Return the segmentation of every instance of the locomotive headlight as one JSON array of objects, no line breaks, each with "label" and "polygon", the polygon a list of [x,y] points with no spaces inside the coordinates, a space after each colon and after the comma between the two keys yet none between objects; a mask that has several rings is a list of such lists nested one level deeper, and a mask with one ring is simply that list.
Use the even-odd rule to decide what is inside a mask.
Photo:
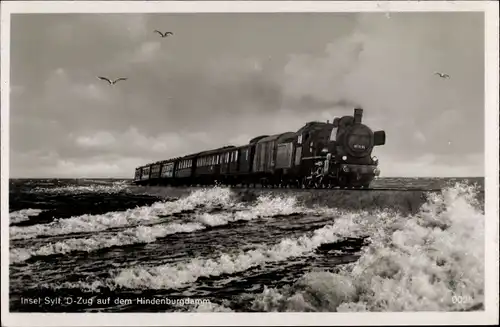
[{"label": "locomotive headlight", "polygon": [[374,163],[378,163],[378,159],[375,155],[373,158],[372,156],[372,159]]},{"label": "locomotive headlight", "polygon": [[342,156],[342,160],[345,161],[347,160],[347,156]]},{"label": "locomotive headlight", "polygon": [[342,170],[347,173],[348,171],[349,173],[349,168],[347,166],[343,166]]},{"label": "locomotive headlight", "polygon": [[375,168],[374,170],[373,168],[373,172],[375,176],[378,176],[380,174],[380,170],[378,168]]}]

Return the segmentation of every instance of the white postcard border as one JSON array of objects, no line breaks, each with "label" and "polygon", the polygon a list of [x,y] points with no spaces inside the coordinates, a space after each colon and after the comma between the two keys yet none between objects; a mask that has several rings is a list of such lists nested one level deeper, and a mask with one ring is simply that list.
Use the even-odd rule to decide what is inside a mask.
[{"label": "white postcard border", "polygon": [[[153,1],[12,1],[1,3],[1,215],[1,255],[1,290],[2,324],[8,326],[129,326],[149,325],[153,326],[176,325],[270,325],[347,325],[460,324],[494,324],[498,322],[499,281],[499,182],[499,113],[498,109],[499,65],[498,2],[492,1],[395,1],[336,1]],[[10,15],[16,13],[150,13],[157,12],[184,13],[205,12],[343,12],[427,11],[485,11],[485,192],[485,312],[425,312],[385,313],[152,313],[64,313],[9,313],[9,283],[8,279],[9,255],[8,243],[9,233],[8,217],[9,149],[10,37]]]}]

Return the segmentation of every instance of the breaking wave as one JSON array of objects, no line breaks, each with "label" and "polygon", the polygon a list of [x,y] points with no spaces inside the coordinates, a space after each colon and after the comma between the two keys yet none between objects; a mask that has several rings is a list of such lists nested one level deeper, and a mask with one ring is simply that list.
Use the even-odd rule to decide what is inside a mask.
[{"label": "breaking wave", "polygon": [[44,211],[45,210],[39,209],[33,209],[29,208],[31,209],[24,209],[17,211],[11,212],[9,215],[10,220],[10,224],[13,224],[29,220],[30,217],[38,216],[40,213]]},{"label": "breaking wave", "polygon": [[195,216],[195,219],[209,226],[218,226],[225,225],[232,222],[244,220],[248,221],[261,218],[269,218],[277,216],[284,216],[301,213],[311,212],[312,211],[299,205],[295,197],[272,196],[268,195],[262,195],[257,198],[256,204],[249,208],[239,206],[240,210],[233,212],[225,212],[217,214],[207,213],[202,213]]},{"label": "breaking wave", "polygon": [[[38,291],[71,292],[121,292],[125,294],[156,290],[192,295],[207,294],[207,279],[215,280],[216,287],[222,287],[218,280],[224,277],[224,283],[253,283],[223,304],[204,303],[181,310],[193,312],[274,311],[344,312],[349,311],[449,311],[480,309],[484,302],[484,210],[476,185],[456,184],[436,193],[428,193],[415,211],[380,208],[375,210],[348,209],[321,205],[307,207],[295,196],[262,194],[251,201],[241,201],[232,190],[219,187],[197,190],[180,199],[99,215],[83,215],[25,227],[10,226],[11,238],[28,240],[16,243],[32,246],[10,249],[11,262],[21,262],[33,257],[93,251],[111,247],[154,242],[173,234],[200,232],[201,240],[196,246],[203,246],[213,236],[223,235],[226,230],[231,231],[227,246],[221,252],[199,251],[194,246],[188,255],[173,250],[174,256],[155,257],[154,247],[146,251],[149,260],[136,260],[133,265],[102,265],[113,269],[90,274],[76,273],[69,278],[63,277],[26,280],[23,265],[15,265],[24,286],[31,285]],[[348,239],[363,239],[351,263],[340,264],[331,257],[347,255],[336,246]],[[270,272],[270,267],[298,263],[284,279]],[[279,238],[263,241],[261,228],[279,228],[272,233]],[[238,221],[250,221],[243,224],[235,224],[236,229],[206,231],[212,227],[229,225]],[[229,240],[241,232],[246,242]],[[69,265],[64,258],[54,260],[64,265]],[[182,236],[173,238],[175,242],[186,238]],[[168,240],[158,245],[173,244]],[[191,246],[186,241],[181,246]],[[242,301],[234,300],[237,295]],[[250,271],[253,278],[247,278]],[[44,238],[38,236],[58,236]]]},{"label": "breaking wave", "polygon": [[475,187],[469,185],[459,184],[443,190],[441,194],[432,194],[416,216],[402,216],[395,214],[377,214],[370,219],[360,216],[349,217],[336,222],[336,226],[342,226],[340,233],[357,234],[361,232],[370,234],[370,244],[362,251],[362,255],[357,262],[343,266],[333,271],[319,271],[307,273],[293,285],[281,288],[267,288],[253,300],[252,310],[261,311],[444,311],[466,310],[471,307],[480,307],[484,300],[484,214],[478,207]]},{"label": "breaking wave", "polygon": [[128,226],[162,221],[160,216],[165,216],[189,210],[193,210],[200,206],[220,206],[229,207],[237,205],[231,200],[231,192],[225,189],[213,188],[215,189],[201,190],[194,192],[187,197],[171,202],[157,202],[150,206],[144,206],[117,212],[110,212],[100,215],[85,215],[69,218],[59,219],[47,224],[41,224],[23,227],[14,226],[10,228],[10,238],[14,240],[17,239],[28,239],[43,236],[50,236],[63,235],[72,233],[93,232],[103,231],[112,228]]},{"label": "breaking wave", "polygon": [[[57,195],[64,194],[64,195],[71,194],[96,193],[105,193],[109,194],[118,193],[126,191],[131,186],[125,181],[116,181],[108,185],[101,181],[100,184],[82,185],[69,185],[54,187],[35,187],[29,192],[34,193],[57,194]],[[96,183],[92,179],[86,182],[91,182]]]},{"label": "breaking wave", "polygon": [[[234,222],[243,220],[247,221],[260,218],[270,218],[279,214],[284,215],[303,212],[305,208],[298,207],[295,198],[262,196],[257,199],[256,205],[250,208],[246,208],[233,212],[227,212],[215,214],[207,213],[194,214],[188,223],[156,224],[152,226],[139,226],[107,235],[93,235],[88,238],[71,238],[37,247],[25,248],[15,248],[10,251],[10,263],[18,263],[29,259],[34,256],[47,256],[57,254],[65,254],[75,251],[82,251],[89,252],[115,246],[123,246],[141,243],[151,243],[168,235],[179,233],[187,233],[202,230],[208,226],[212,227],[226,225]],[[130,215],[132,211],[136,213],[139,209],[134,209],[121,213],[111,213],[115,219],[102,220],[102,216],[89,216],[84,219],[77,217],[58,221],[62,223],[70,223],[63,227],[54,223],[40,226],[33,226],[22,228],[34,230],[40,235],[57,235],[79,232],[102,231],[104,226],[118,227],[126,225],[122,217],[128,223],[136,217],[149,218],[145,220],[152,221],[151,217],[158,218],[158,212],[154,212],[154,209],[159,209],[157,202],[151,206],[140,208],[141,213],[148,212],[148,214]],[[193,201],[181,201],[182,204],[171,203],[177,207],[177,211],[190,209],[201,202]],[[28,238],[29,232],[15,235],[19,238]],[[222,203],[228,205],[232,203],[223,197]],[[207,203],[216,204],[221,203],[216,200]],[[200,199],[197,193],[193,198]],[[106,218],[111,217],[107,213]],[[145,208],[153,209],[149,211]]]},{"label": "breaking wave", "polygon": [[54,243],[50,243],[37,248],[32,248],[28,249],[22,248],[15,248],[10,251],[10,255],[11,263],[18,263],[29,259],[34,256],[47,256],[57,254],[66,254],[75,251],[82,251],[89,252],[105,248],[116,246],[123,246],[140,243],[150,243],[168,235],[178,233],[187,233],[206,228],[203,225],[195,223],[182,224],[172,223],[174,224],[149,226],[140,226],[122,231],[110,236],[105,236],[95,235],[89,238],[72,238]]},{"label": "breaking wave", "polygon": [[278,244],[267,246],[261,246],[255,245],[256,249],[237,253],[225,253],[214,259],[202,259],[196,258],[186,262],[173,265],[166,264],[161,266],[128,268],[112,273],[110,278],[106,280],[97,280],[90,282],[64,283],[60,285],[44,285],[44,287],[55,288],[79,288],[96,291],[103,287],[106,287],[113,290],[117,288],[144,289],[161,289],[180,288],[194,282],[201,277],[219,276],[223,274],[234,274],[265,263],[280,262],[295,257],[307,255],[323,244],[338,241],[339,237],[335,234],[333,226],[329,225],[314,231],[312,236],[304,235],[298,238],[284,238]]}]

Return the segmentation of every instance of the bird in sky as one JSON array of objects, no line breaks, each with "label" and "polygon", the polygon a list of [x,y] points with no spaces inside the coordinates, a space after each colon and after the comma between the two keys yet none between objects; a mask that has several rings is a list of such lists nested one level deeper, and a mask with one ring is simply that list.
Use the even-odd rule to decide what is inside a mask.
[{"label": "bird in sky", "polygon": [[160,34],[162,38],[164,38],[170,35],[173,35],[173,32],[166,31],[168,32],[163,33],[157,30],[153,31],[156,32]]},{"label": "bird in sky", "polygon": [[111,80],[105,77],[99,76],[98,78],[101,80],[107,81],[110,85],[114,85],[115,84],[119,81],[123,80],[127,80],[129,78],[118,78],[114,80]]},{"label": "bird in sky", "polygon": [[435,75],[437,75],[442,78],[450,78],[450,77],[449,75],[444,73],[436,72]]}]

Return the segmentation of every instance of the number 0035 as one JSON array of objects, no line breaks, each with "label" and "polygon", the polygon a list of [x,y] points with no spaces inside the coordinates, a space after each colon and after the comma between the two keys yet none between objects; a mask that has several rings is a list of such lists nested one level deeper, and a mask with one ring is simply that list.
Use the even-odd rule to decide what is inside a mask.
[{"label": "number 0035", "polygon": [[452,296],[452,302],[455,304],[464,304],[471,303],[473,300],[471,296]]}]

